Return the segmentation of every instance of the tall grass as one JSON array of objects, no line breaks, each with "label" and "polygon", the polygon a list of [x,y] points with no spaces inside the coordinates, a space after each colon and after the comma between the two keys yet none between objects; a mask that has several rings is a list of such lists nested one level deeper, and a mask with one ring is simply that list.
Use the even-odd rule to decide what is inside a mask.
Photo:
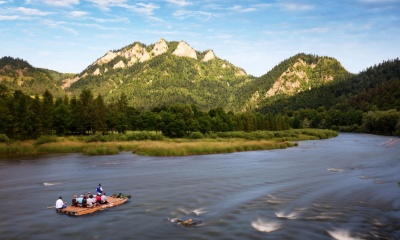
[{"label": "tall grass", "polygon": [[242,151],[268,150],[273,149],[280,149],[289,147],[294,145],[289,142],[281,142],[261,140],[262,141],[243,141],[245,140],[229,141],[220,142],[214,141],[199,141],[185,142],[153,142],[141,145],[138,146],[133,152],[140,155],[163,156],[177,156],[192,155],[207,154],[226,153]]},{"label": "tall grass", "polygon": [[41,136],[37,140],[20,142],[20,141],[0,143],[0,154],[17,154],[40,153],[68,153],[77,152],[89,155],[104,155],[117,154],[122,151],[131,151],[136,154],[158,156],[178,156],[204,154],[227,153],[241,151],[266,150],[273,149],[285,148],[298,145],[298,143],[292,143],[292,141],[310,140],[323,139],[337,136],[337,132],[329,130],[313,129],[294,129],[296,130],[278,131],[233,132],[205,134],[198,132],[192,133],[188,138],[176,139],[172,139],[164,138],[162,134],[153,132],[132,132],[125,134],[103,135],[99,134],[88,136],[70,136],[66,137],[46,136]]},{"label": "tall grass", "polygon": [[21,141],[18,141],[14,142],[6,144],[4,143],[0,143],[0,154],[28,154],[37,153],[36,150],[31,141],[19,142]]}]

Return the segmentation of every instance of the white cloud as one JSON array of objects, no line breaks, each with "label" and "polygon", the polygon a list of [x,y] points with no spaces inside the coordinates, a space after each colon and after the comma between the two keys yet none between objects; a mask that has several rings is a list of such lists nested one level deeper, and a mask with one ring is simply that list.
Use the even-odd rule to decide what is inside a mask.
[{"label": "white cloud", "polygon": [[3,15],[0,15],[0,21],[5,20],[15,20],[20,18],[19,16],[15,15],[11,15],[7,16]]},{"label": "white cloud", "polygon": [[195,11],[183,10],[179,10],[175,12],[174,11],[173,16],[180,18],[187,18],[192,17],[201,18],[206,17],[206,19],[209,19],[216,16],[215,14],[209,12],[201,11]]},{"label": "white cloud", "polygon": [[[73,5],[79,4],[79,0],[43,0],[43,4],[44,2],[45,4],[59,7],[71,7]],[[33,1],[31,0],[27,0],[26,3],[29,4]]]},{"label": "white cloud", "polygon": [[160,8],[159,6],[152,3],[138,3],[134,5],[129,5],[126,0],[87,0],[89,1],[97,5],[95,6],[103,10],[108,11],[110,10],[110,7],[119,7],[127,9],[134,12],[148,16],[152,16],[154,14],[154,10]]},{"label": "white cloud", "polygon": [[80,17],[88,15],[90,13],[83,11],[73,11],[70,13],[71,17]]},{"label": "white cloud", "polygon": [[43,24],[52,28],[60,29],[66,31],[75,35],[79,35],[77,31],[74,29],[63,26],[68,23],[65,22],[63,21],[56,22],[51,20],[46,20],[42,22],[44,23]]},{"label": "white cloud", "polygon": [[99,8],[106,11],[110,10],[109,7],[116,6],[122,7],[126,7],[127,6],[126,3],[128,1],[124,0],[88,0],[88,1],[93,3],[94,4]]},{"label": "white cloud", "polygon": [[166,2],[175,4],[182,7],[185,6],[192,4],[191,2],[187,2],[186,0],[166,0]]},{"label": "white cloud", "polygon": [[19,8],[15,8],[14,10],[22,13],[25,15],[34,16],[46,16],[52,14],[51,12],[44,12],[37,9],[21,7],[17,7]]},{"label": "white cloud", "polygon": [[160,7],[151,3],[147,4],[143,3],[139,3],[135,5],[137,6],[126,6],[126,8],[134,12],[142,14],[149,16],[152,16],[154,14],[154,10],[159,8]]},{"label": "white cloud", "polygon": [[305,11],[310,10],[314,8],[314,6],[306,4],[297,3],[291,2],[287,2],[285,3],[281,3],[281,6],[285,9],[289,11]]},{"label": "white cloud", "polygon": [[87,17],[87,19],[89,19],[99,23],[114,22],[129,22],[129,19],[125,17],[119,17],[107,19],[103,18],[101,18]]},{"label": "white cloud", "polygon": [[239,5],[236,5],[230,8],[230,10],[233,10],[239,12],[252,12],[257,10],[256,8],[252,7],[250,7],[246,8]]}]

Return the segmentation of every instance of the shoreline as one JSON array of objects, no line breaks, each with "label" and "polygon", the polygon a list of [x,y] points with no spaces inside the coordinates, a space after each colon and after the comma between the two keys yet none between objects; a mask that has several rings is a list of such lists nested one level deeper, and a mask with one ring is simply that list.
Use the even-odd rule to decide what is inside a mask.
[{"label": "shoreline", "polygon": [[[320,129],[298,129],[286,131],[275,131],[271,138],[263,137],[259,132],[251,134],[249,139],[239,138],[238,137],[189,139],[172,139],[166,138],[162,140],[145,140],[123,141],[95,142],[87,142],[70,137],[53,137],[53,141],[39,144],[33,140],[23,141],[18,141],[11,143],[0,143],[0,155],[7,155],[11,156],[15,155],[36,154],[63,153],[79,153],[92,156],[101,155],[113,155],[125,151],[130,151],[134,154],[146,156],[176,156],[199,155],[264,150],[283,149],[296,146],[298,141],[327,139],[339,135],[336,131]],[[269,136],[272,133],[268,132]]]}]

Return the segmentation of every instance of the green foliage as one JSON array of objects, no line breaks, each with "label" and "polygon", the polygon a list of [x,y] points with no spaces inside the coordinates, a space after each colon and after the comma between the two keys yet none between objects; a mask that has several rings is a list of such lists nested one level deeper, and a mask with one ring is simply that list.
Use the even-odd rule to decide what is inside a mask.
[{"label": "green foliage", "polygon": [[[37,95],[35,94],[43,93],[46,89],[56,96],[61,96],[65,94],[64,90],[60,86],[59,79],[56,80],[52,77],[56,75],[57,72],[33,67],[26,61],[18,58],[6,57],[0,58],[0,78],[4,80],[0,83],[7,87],[10,91],[20,90],[26,94],[32,96]],[[58,74],[65,77],[68,75]]]},{"label": "green foliage", "polygon": [[364,132],[377,134],[390,135],[397,135],[400,131],[399,127],[400,125],[400,112],[394,109],[384,111],[370,111],[364,114],[363,119],[363,123],[362,127]]},{"label": "green foliage", "polygon": [[6,134],[0,134],[0,143],[8,143],[10,140]]},{"label": "green foliage", "polygon": [[188,138],[191,139],[200,139],[204,138],[204,135],[200,132],[196,132],[198,131],[194,132],[193,132],[189,134]]},{"label": "green foliage", "polygon": [[119,149],[115,147],[105,146],[94,146],[90,147],[83,149],[82,153],[86,155],[94,156],[101,155],[114,155],[119,153]]},{"label": "green foliage", "polygon": [[40,145],[47,143],[56,142],[58,141],[57,136],[51,135],[43,135],[36,139],[34,146],[35,145],[37,146]]},{"label": "green foliage", "polygon": [[127,140],[128,141],[132,141],[149,140],[163,140],[164,138],[165,137],[161,134],[158,134],[154,132],[143,131],[141,132],[135,132],[126,134]]}]

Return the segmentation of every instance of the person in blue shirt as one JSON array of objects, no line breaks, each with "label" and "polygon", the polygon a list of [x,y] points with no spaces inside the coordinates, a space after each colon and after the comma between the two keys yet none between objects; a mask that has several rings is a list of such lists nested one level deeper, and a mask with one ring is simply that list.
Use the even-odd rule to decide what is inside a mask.
[{"label": "person in blue shirt", "polygon": [[96,190],[98,194],[102,194],[103,192],[103,187],[102,189],[100,182]]},{"label": "person in blue shirt", "polygon": [[78,198],[77,197],[78,206],[82,206],[83,200],[83,195],[79,195],[81,196]]}]

